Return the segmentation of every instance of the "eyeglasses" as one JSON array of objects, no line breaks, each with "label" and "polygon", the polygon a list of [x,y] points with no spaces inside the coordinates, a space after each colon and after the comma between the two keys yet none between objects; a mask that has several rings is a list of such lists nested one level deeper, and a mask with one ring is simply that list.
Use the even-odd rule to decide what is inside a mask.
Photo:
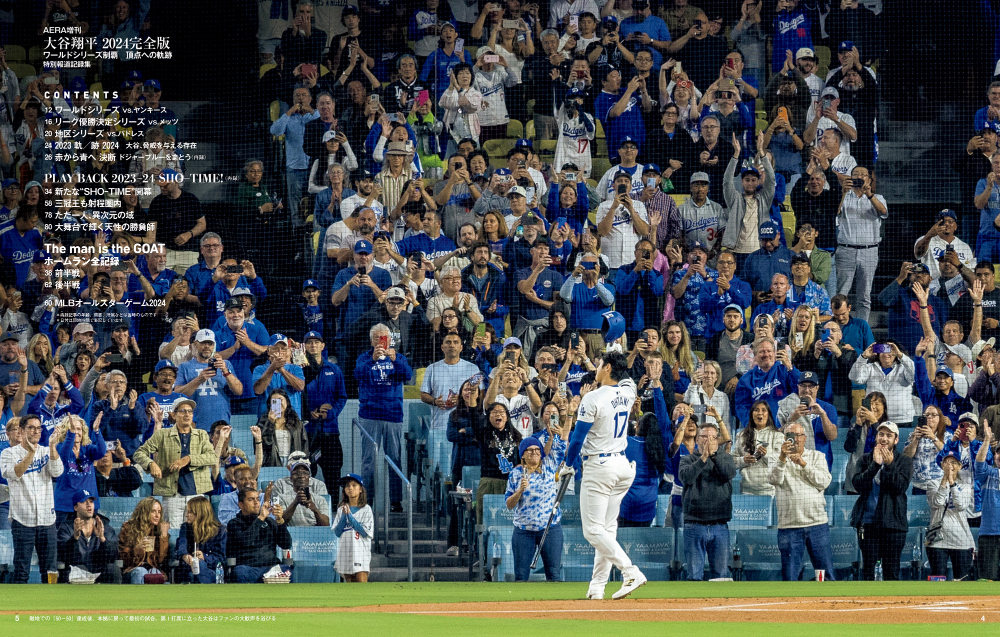
[{"label": "eyeglasses", "polygon": [[183,409],[178,409],[173,411],[173,413],[178,414],[192,414],[193,410],[189,408],[181,408]]},{"label": "eyeglasses", "polygon": [[202,244],[201,248],[214,249],[219,249],[223,248],[221,243],[216,243],[218,244]]}]

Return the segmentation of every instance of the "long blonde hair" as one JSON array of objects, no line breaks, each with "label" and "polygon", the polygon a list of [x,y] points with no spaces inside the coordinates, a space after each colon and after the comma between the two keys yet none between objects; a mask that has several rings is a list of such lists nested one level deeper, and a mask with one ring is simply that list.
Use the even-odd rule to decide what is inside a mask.
[{"label": "long blonde hair", "polygon": [[799,333],[796,327],[797,322],[796,317],[801,312],[806,312],[809,316],[809,323],[803,332],[803,344],[796,354],[803,352],[810,352],[814,343],[815,337],[816,318],[810,307],[805,305],[800,305],[794,310],[789,329],[789,347],[794,341],[794,334]]},{"label": "long blonde hair", "polygon": [[[679,362],[680,366],[687,374],[689,378],[693,378],[697,363],[696,357],[692,353],[689,334],[684,323],[680,321],[672,320],[664,323],[662,327],[661,338],[661,352],[665,363],[672,367]],[[677,346],[678,350],[676,354],[671,350],[667,338],[668,330],[674,326],[678,326],[681,331],[681,341]]]},{"label": "long blonde hair", "polygon": [[191,523],[194,539],[196,543],[203,544],[218,534],[221,525],[216,519],[209,499],[203,496],[198,496],[188,501],[187,508],[194,516],[194,522]]},{"label": "long blonde hair", "polygon": [[91,441],[89,434],[89,427],[85,421],[80,417],[76,415],[68,415],[60,423],[53,434],[59,444],[64,442],[69,432],[70,424],[78,421],[82,427],[82,434],[79,439],[81,446],[91,445]]},{"label": "long blonde hair", "polygon": [[162,506],[156,498],[150,496],[142,499],[136,506],[129,520],[123,524],[120,533],[120,546],[129,547],[135,547],[145,536],[154,535],[155,528],[151,520],[151,516],[154,506],[160,506],[162,519]]},{"label": "long blonde hair", "polygon": [[[53,355],[53,349],[51,341],[48,336],[42,333],[37,333],[29,340],[27,351],[27,358],[37,364],[44,374],[50,374],[54,366]],[[44,341],[48,347],[48,354],[40,360],[34,352],[34,348],[38,343]]]}]

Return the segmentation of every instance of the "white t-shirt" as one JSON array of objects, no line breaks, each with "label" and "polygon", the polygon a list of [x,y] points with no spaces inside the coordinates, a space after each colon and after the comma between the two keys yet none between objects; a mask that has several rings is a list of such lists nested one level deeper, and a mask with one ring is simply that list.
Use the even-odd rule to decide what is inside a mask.
[{"label": "white t-shirt", "polygon": [[857,163],[854,158],[841,152],[831,162],[831,168],[833,172],[842,175],[850,175],[855,167],[857,167]]},{"label": "white t-shirt", "polygon": [[[367,198],[358,193],[344,199],[341,203],[341,210],[342,218],[345,219],[351,216],[356,208],[364,204]],[[374,199],[370,207],[375,211],[377,220],[380,220],[384,215],[384,207],[382,203]]]},{"label": "white t-shirt", "polygon": [[627,447],[627,435],[629,416],[636,397],[636,385],[631,379],[624,379],[616,385],[605,385],[586,394],[580,404],[577,417],[578,421],[593,424],[583,443],[581,454],[585,456],[622,452]]},{"label": "white t-shirt", "polygon": [[[826,130],[833,128],[839,128],[836,122],[824,116],[820,120],[816,132],[816,138],[815,143],[819,145],[821,137]],[[841,121],[857,131],[857,125],[853,117],[849,114],[838,111],[838,115]],[[850,155],[850,142],[845,135],[841,142],[841,154]]]},{"label": "white t-shirt", "polygon": [[[601,237],[601,252],[608,257],[609,267],[614,269],[635,261],[634,253],[635,247],[641,237],[635,230],[629,211],[623,206],[617,205],[611,233],[607,236]],[[602,202],[595,213],[598,225],[611,211],[613,200]],[[637,215],[648,224],[648,217],[645,205],[641,202],[633,199],[632,204]]]},{"label": "white t-shirt", "polygon": [[479,368],[474,364],[468,361],[460,359],[456,364],[450,365],[443,360],[433,363],[427,367],[421,386],[420,391],[431,395],[435,398],[441,398],[453,406],[442,409],[436,406],[431,406],[431,430],[443,430],[447,429],[449,417],[459,400],[459,392],[463,383],[479,372]]}]

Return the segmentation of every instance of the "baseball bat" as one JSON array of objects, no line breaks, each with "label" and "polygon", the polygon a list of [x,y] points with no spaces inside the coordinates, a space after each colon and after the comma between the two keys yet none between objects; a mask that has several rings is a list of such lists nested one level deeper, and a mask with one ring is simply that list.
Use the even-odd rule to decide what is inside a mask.
[{"label": "baseball bat", "polygon": [[541,538],[530,565],[531,570],[535,569],[542,549],[546,539],[556,511],[568,488],[569,483],[572,478],[573,473],[568,473],[562,477],[556,499]]}]

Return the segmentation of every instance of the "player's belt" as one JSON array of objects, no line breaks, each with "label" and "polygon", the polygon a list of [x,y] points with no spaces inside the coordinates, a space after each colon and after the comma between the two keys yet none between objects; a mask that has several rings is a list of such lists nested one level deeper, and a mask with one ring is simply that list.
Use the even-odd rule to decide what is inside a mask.
[{"label": "player's belt", "polygon": [[620,452],[610,453],[605,453],[588,456],[584,456],[581,458],[585,461],[591,458],[605,458],[609,457],[625,455],[624,451]]}]

